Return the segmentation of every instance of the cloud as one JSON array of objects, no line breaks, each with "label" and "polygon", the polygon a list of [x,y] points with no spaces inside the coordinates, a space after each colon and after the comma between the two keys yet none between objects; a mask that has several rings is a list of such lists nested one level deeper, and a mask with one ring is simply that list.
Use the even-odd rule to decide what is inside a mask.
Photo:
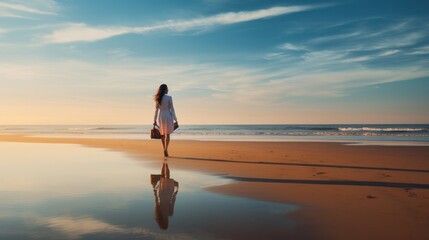
[{"label": "cloud", "polygon": [[131,56],[133,53],[129,50],[125,48],[118,48],[114,49],[108,50],[108,54],[113,57],[117,59],[125,59]]},{"label": "cloud", "polygon": [[390,48],[395,48],[402,47],[411,46],[415,44],[426,36],[426,34],[422,32],[413,32],[411,33],[405,33],[399,34],[395,36],[386,36],[382,38],[373,40],[371,45],[361,48],[368,50],[376,50]]},{"label": "cloud", "polygon": [[[102,63],[95,63],[79,61],[69,61],[29,62],[12,63],[8,60],[0,61],[0,85],[8,86],[0,89],[0,99],[12,106],[11,110],[3,109],[3,113],[14,112],[21,108],[27,109],[29,99],[37,99],[37,108],[46,105],[66,115],[74,111],[85,113],[87,121],[94,121],[102,114],[108,116],[113,111],[124,114],[109,119],[115,123],[135,118],[136,112],[142,112],[140,118],[150,119],[153,113],[152,95],[161,83],[167,83],[175,97],[176,108],[189,113],[189,121],[185,116],[185,121],[196,122],[201,121],[198,117],[208,113],[207,109],[221,107],[219,115],[232,115],[221,120],[236,121],[234,114],[249,115],[247,119],[252,119],[250,112],[264,112],[267,106],[283,108],[294,102],[289,100],[298,97],[308,97],[308,99],[331,98],[346,96],[351,90],[384,83],[410,80],[429,76],[429,71],[421,66],[401,66],[393,68],[384,67],[366,67],[359,62],[349,63],[338,63],[345,58],[341,53],[325,51],[305,53],[309,57],[285,65],[280,64],[277,69],[271,69],[272,63],[244,67],[235,65],[217,64],[168,62],[150,59],[122,59],[121,61],[105,59]],[[278,113],[279,122],[286,116],[282,113]],[[60,110],[55,106],[64,106],[64,110]],[[191,112],[188,107],[190,103],[193,107]],[[91,116],[94,111],[97,116]],[[214,118],[214,122],[221,121]]]},{"label": "cloud", "polygon": [[12,13],[8,12],[9,11],[4,11],[0,9],[0,17],[18,18],[28,18],[26,17]]},{"label": "cloud", "polygon": [[[421,28],[416,24],[419,20],[403,20],[391,23],[388,22],[381,25],[372,23],[372,19],[364,19],[355,26],[347,26],[347,32],[339,34],[324,35],[324,33],[319,33],[320,37],[314,38],[307,41],[307,47],[311,49],[322,47],[326,49],[337,49],[343,51],[353,52],[368,51],[387,50],[412,46],[427,38],[429,33],[425,29]],[[378,18],[374,20],[380,21]]]},{"label": "cloud", "polygon": [[375,54],[366,55],[355,57],[344,57],[344,59],[340,62],[345,63],[350,63],[363,62],[380,58],[380,57],[384,57],[393,55],[400,52],[400,50],[396,50],[390,50],[382,51],[381,53]]},{"label": "cloud", "polygon": [[165,22],[149,26],[135,27],[114,26],[104,27],[95,27],[89,26],[83,23],[72,23],[67,25],[63,28],[55,31],[51,34],[44,37],[44,41],[52,43],[63,43],[83,41],[88,41],[88,42],[101,40],[124,34],[132,33],[136,33],[140,34],[155,31],[165,30],[174,31],[185,31],[211,27],[223,25],[227,25],[251,21],[269,18],[287,14],[311,10],[322,6],[293,6],[287,7],[281,6],[251,11],[231,12],[218,14],[213,16],[203,17],[186,20],[169,20]]},{"label": "cloud", "polygon": [[[429,32],[418,25],[419,19],[394,20],[394,21],[383,19],[363,19],[365,20],[350,23],[345,27],[335,30],[323,28],[316,30],[312,29],[308,29],[309,32],[316,31],[320,37],[299,41],[299,46],[293,42],[289,42],[275,48],[276,51],[265,55],[263,58],[269,61],[283,62],[284,64],[298,66],[302,69],[321,72],[330,71],[335,71],[342,69],[354,70],[365,65],[377,69],[376,65],[379,64],[386,66],[402,68],[414,65],[420,66],[423,64],[415,62],[413,58],[405,55],[412,55],[425,54],[429,51],[423,47],[417,48],[428,39]],[[311,68],[305,67],[304,64],[311,66]],[[400,63],[403,66],[396,66]],[[343,32],[338,35],[338,31]],[[306,51],[297,51],[302,49]]]},{"label": "cloud", "polygon": [[384,24],[377,27],[365,28],[360,23],[356,30],[349,26],[347,32],[342,34],[327,35],[314,39],[300,40],[299,45],[289,42],[273,48],[277,51],[261,56],[273,67],[272,71],[278,74],[268,79],[266,86],[258,86],[258,94],[265,90],[267,92],[283,92],[285,96],[317,96],[332,97],[345,96],[352,89],[391,82],[410,80],[429,76],[429,72],[426,68],[425,62],[417,61],[413,58],[405,55],[429,54],[429,46],[417,47],[429,36],[427,31],[417,27],[409,21],[399,21],[399,24]]},{"label": "cloud", "polygon": [[[49,9],[54,10],[58,8],[58,4],[57,4],[56,0],[32,0],[33,4],[38,6],[42,6]],[[28,2],[27,0],[26,2]]]},{"label": "cloud", "polygon": [[[0,2],[0,16],[4,17],[25,18],[27,17],[20,14],[27,14],[48,15],[54,15],[57,13],[50,11],[40,10],[40,9],[33,7],[24,4],[28,4],[28,0],[27,2],[23,2],[23,4],[19,4],[12,3]],[[53,3],[49,4],[48,3],[50,2],[46,1],[36,1],[36,5],[39,4],[50,7],[54,7]]]},{"label": "cloud", "polygon": [[375,58],[372,56],[359,56],[361,57],[347,58],[341,61],[343,63],[352,63],[366,61],[373,59]]},{"label": "cloud", "polygon": [[307,50],[307,49],[301,46],[296,45],[289,43],[285,43],[280,46],[279,47],[279,48],[284,50],[299,51]]},{"label": "cloud", "polygon": [[277,73],[266,73],[264,68],[241,67],[216,64],[185,64],[133,59],[112,63],[94,63],[79,61],[57,61],[41,62],[29,64],[21,63],[0,62],[0,84],[7,84],[8,88],[0,89],[0,99],[13,99],[20,101],[29,97],[36,98],[40,101],[54,101],[61,98],[65,101],[70,101],[77,104],[92,102],[102,102],[106,104],[134,104],[135,100],[144,96],[152,97],[154,90],[162,83],[168,83],[173,92],[187,96],[197,88],[201,98],[207,100],[221,96],[235,104],[239,103],[250,104],[256,101],[260,105],[275,102],[281,95],[259,99],[254,99],[255,90],[262,89],[259,96],[270,96],[269,91],[275,91],[276,89],[265,88],[265,83],[270,77],[274,77]]},{"label": "cloud", "polygon": [[281,83],[286,87],[287,85],[287,94],[294,96],[313,96],[336,97],[346,95],[348,90],[386,83],[416,79],[429,76],[429,70],[417,68],[389,69],[370,69],[364,68],[362,69],[355,69],[317,73],[301,74],[296,76],[288,77],[276,81]]},{"label": "cloud", "polygon": [[58,30],[49,35],[44,37],[45,42],[58,43],[62,43],[82,41],[95,41],[108,38],[119,35],[134,32],[133,28],[119,27],[104,27],[102,28],[90,27],[85,24],[81,23],[71,23],[73,24],[68,24],[65,28]]},{"label": "cloud", "polygon": [[409,55],[422,55],[429,54],[429,45],[428,45],[426,46],[425,46],[413,49],[411,52],[407,53]]},{"label": "cloud", "polygon": [[321,43],[335,41],[346,39],[353,37],[359,36],[363,33],[359,31],[354,31],[356,32],[352,32],[343,34],[338,34],[326,36],[318,37],[310,40],[309,42],[316,43]]},{"label": "cloud", "polygon": [[395,49],[393,50],[388,50],[383,52],[378,55],[379,56],[387,56],[395,54],[400,52],[400,50]]},{"label": "cloud", "polygon": [[[348,90],[356,88],[385,83],[409,80],[429,76],[429,71],[419,66],[404,66],[393,69],[387,68],[367,68],[363,66],[351,66],[345,69],[337,69],[329,68],[325,69],[325,65],[316,65],[312,62],[325,62],[320,59],[329,59],[326,64],[337,65],[339,60],[343,59],[342,55],[326,52],[313,53],[314,59],[305,60],[286,67],[280,71],[267,71],[267,66],[251,67],[242,67],[211,64],[179,64],[147,62],[134,62],[133,64],[125,62],[121,65],[102,65],[79,62],[68,62],[56,67],[58,73],[52,72],[52,63],[46,70],[46,74],[54,74],[55,81],[60,81],[57,77],[62,73],[78,88],[92,89],[99,94],[112,90],[119,94],[151,94],[161,82],[167,81],[176,94],[180,92],[186,94],[193,89],[199,89],[207,98],[214,97],[228,100],[232,103],[256,104],[263,105],[275,103],[284,96],[317,96],[334,97],[346,95]],[[82,79],[77,83],[75,79]]]}]

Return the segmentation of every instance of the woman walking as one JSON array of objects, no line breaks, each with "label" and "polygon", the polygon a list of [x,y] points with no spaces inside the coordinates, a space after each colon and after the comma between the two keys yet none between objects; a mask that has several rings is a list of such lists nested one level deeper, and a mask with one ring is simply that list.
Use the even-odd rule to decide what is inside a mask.
[{"label": "woman walking", "polygon": [[168,91],[168,88],[166,84],[162,84],[159,88],[156,95],[154,97],[156,107],[154,119],[154,125],[158,124],[160,132],[162,136],[162,142],[164,150],[164,156],[168,158],[168,148],[170,140],[170,135],[175,129],[175,125],[178,126],[177,118],[174,110],[172,98],[171,96],[167,95]]}]

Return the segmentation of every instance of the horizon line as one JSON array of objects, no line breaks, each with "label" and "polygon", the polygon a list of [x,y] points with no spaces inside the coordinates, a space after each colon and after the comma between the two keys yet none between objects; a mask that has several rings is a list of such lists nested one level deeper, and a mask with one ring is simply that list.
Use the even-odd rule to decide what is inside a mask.
[{"label": "horizon line", "polygon": [[[428,123],[221,123],[223,124],[217,123],[191,123],[179,124],[182,125],[341,125],[339,124],[348,125],[403,125],[429,125],[429,121]],[[0,126],[53,126],[76,125],[84,125],[89,126],[108,125],[115,126],[134,125],[139,125],[143,126],[148,125],[154,125],[152,124],[131,124],[133,123],[127,124],[112,124],[104,123],[102,124],[0,124]]]}]

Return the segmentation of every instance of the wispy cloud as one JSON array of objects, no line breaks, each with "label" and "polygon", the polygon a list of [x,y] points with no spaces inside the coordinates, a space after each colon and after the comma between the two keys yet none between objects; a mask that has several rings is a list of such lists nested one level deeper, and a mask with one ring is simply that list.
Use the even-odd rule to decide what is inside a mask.
[{"label": "wispy cloud", "polygon": [[280,44],[279,48],[285,50],[300,51],[307,50],[307,49],[301,46],[300,46],[293,44],[289,43],[285,43],[281,45]]},{"label": "wispy cloud", "polygon": [[63,43],[85,41],[95,41],[103,39],[111,38],[111,37],[128,33],[135,32],[135,29],[131,28],[123,27],[90,27],[83,23],[72,23],[63,28],[55,31],[51,34],[43,37],[45,42],[58,43]]},{"label": "wispy cloud", "polygon": [[[289,104],[285,99],[289,97],[319,97],[327,98],[347,96],[350,90],[384,83],[409,80],[429,76],[429,71],[421,66],[401,66],[396,68],[376,67],[366,67],[355,62],[341,63],[345,58],[344,54],[328,51],[320,52],[305,52],[306,58],[283,65],[274,70],[270,69],[273,62],[266,65],[241,67],[234,65],[198,63],[183,63],[136,59],[106,61],[102,63],[79,61],[26,62],[12,63],[6,59],[0,63],[0,85],[4,84],[8,88],[0,88],[0,100],[15,102],[14,106],[25,105],[28,98],[35,99],[39,102],[50,102],[61,105],[79,106],[79,111],[91,111],[105,105],[110,109],[142,109],[144,117],[151,116],[153,109],[152,94],[161,83],[167,83],[174,93],[176,106],[184,111],[189,104],[193,105],[192,112],[205,113],[207,106],[226,106],[220,111],[221,115],[240,109],[241,113],[259,111],[265,111],[267,105],[283,108]],[[348,65],[344,69],[341,65]]]},{"label": "wispy cloud", "polygon": [[[392,50],[378,51],[372,54],[367,54],[354,56],[349,52],[330,50],[312,50],[299,54],[299,58],[295,57],[295,61],[290,61],[285,64],[281,64],[274,71],[277,75],[269,78],[274,80],[267,82],[283,82],[284,88],[280,84],[275,87],[276,90],[282,89],[286,95],[299,96],[324,96],[331,97],[347,95],[347,92],[351,89],[391,82],[410,80],[429,76],[429,72],[424,65],[414,62],[410,64],[406,64],[402,62],[399,66],[390,67],[385,65],[384,58],[396,58],[404,55],[399,49],[390,49]],[[366,61],[382,61],[384,66],[370,65],[366,65]],[[278,58],[274,58],[267,60],[273,62],[278,62],[282,60],[281,56]],[[287,55],[286,58],[291,58]]]},{"label": "wispy cloud", "polygon": [[429,45],[426,46],[420,47],[419,47],[412,50],[412,51],[406,54],[410,55],[420,55],[429,54]]},{"label": "wispy cloud", "polygon": [[[275,66],[272,71],[278,75],[269,79],[267,85],[261,88],[279,90],[289,96],[324,96],[328,97],[345,96],[352,89],[391,82],[410,80],[429,76],[429,72],[425,62],[419,61],[407,55],[429,54],[429,46],[418,47],[428,39],[429,32],[423,28],[417,27],[412,20],[397,20],[397,23],[387,23],[372,25],[366,22],[361,22],[355,26],[347,26],[347,30],[339,35],[337,30],[331,35],[316,30],[321,37],[296,42],[288,42],[280,46],[272,47],[276,51],[262,56],[271,66]],[[377,21],[388,21],[383,19],[377,19]],[[324,29],[330,33],[332,31]]]},{"label": "wispy cloud", "polygon": [[394,48],[411,46],[415,44],[426,36],[426,33],[422,32],[413,32],[411,33],[402,33],[395,36],[388,36],[373,40],[371,45],[370,45],[366,47],[362,46],[363,49],[372,50],[376,50],[390,48]]},{"label": "wispy cloud", "polygon": [[387,50],[379,54],[379,56],[389,56],[400,52],[400,50],[395,49],[393,50]]},{"label": "wispy cloud", "polygon": [[28,18],[17,14],[6,11],[0,9],[0,17],[16,18]]},{"label": "wispy cloud", "polygon": [[[52,11],[46,10],[42,10],[38,8],[30,6],[31,1],[26,1],[21,4],[2,2],[0,2],[0,17],[24,18],[26,18],[29,16],[23,15],[24,14],[49,15],[55,15],[56,13]],[[49,1],[40,1],[40,0],[35,2],[37,6],[43,5],[41,6],[52,8],[55,4]]]},{"label": "wispy cloud", "polygon": [[115,48],[117,49],[108,50],[108,54],[117,59],[124,59],[130,57],[132,54],[133,53],[129,50],[125,48]]},{"label": "wispy cloud", "polygon": [[64,43],[82,41],[95,41],[104,39],[119,35],[131,33],[144,33],[163,30],[178,31],[186,31],[223,25],[227,25],[263,19],[288,14],[305,11],[321,7],[319,6],[307,5],[309,6],[291,6],[287,7],[283,6],[251,11],[246,11],[222,13],[216,15],[185,20],[170,20],[158,24],[147,26],[137,27],[115,26],[97,27],[89,26],[83,23],[73,23],[69,24],[63,28],[59,29],[44,37],[45,42],[58,43]]},{"label": "wispy cloud", "polygon": [[364,56],[349,58],[347,58],[339,62],[346,63],[351,63],[367,61],[375,58],[373,57],[375,56],[371,56],[367,55],[369,56]]},{"label": "wispy cloud", "polygon": [[429,76],[429,71],[424,69],[416,68],[390,69],[374,69],[365,68],[361,69],[355,69],[317,73],[301,74],[297,76],[287,77],[281,80],[285,86],[288,86],[288,94],[296,96],[320,96],[331,97],[347,95],[347,91],[358,88],[392,82],[410,80]]},{"label": "wispy cloud", "polygon": [[[320,37],[300,41],[299,46],[292,42],[286,43],[280,47],[276,47],[275,51],[264,56],[265,59],[275,61],[288,61],[289,66],[294,63],[289,60],[297,62],[305,63],[320,71],[334,71],[340,68],[349,69],[351,70],[363,64],[381,62],[385,65],[393,64],[396,62],[407,65],[412,59],[411,57],[398,59],[407,55],[427,54],[428,50],[418,46],[425,42],[429,36],[429,31],[423,28],[416,26],[417,19],[396,20],[393,22],[383,19],[365,19],[360,22],[354,22],[339,34],[334,31],[332,35],[327,34],[333,32],[329,29],[316,30]],[[378,21],[377,24],[371,24],[371,21]],[[304,48],[307,51],[296,51]],[[329,31],[325,34],[323,31]],[[405,66],[397,66],[401,68]]]},{"label": "wispy cloud", "polygon": [[355,57],[350,57],[346,55],[343,56],[343,60],[342,60],[338,62],[345,63],[352,63],[363,62],[377,59],[381,59],[379,58],[390,56],[400,52],[400,50],[395,49],[393,50],[387,50],[376,54],[372,54]]},{"label": "wispy cloud", "polygon": [[326,49],[334,49],[351,52],[367,51],[388,50],[412,46],[425,39],[428,37],[429,33],[428,31],[416,25],[417,20],[412,20],[408,19],[391,23],[387,22],[381,25],[374,24],[370,21],[382,21],[379,19],[363,19],[362,22],[355,22],[356,26],[347,26],[347,31],[340,34],[336,33],[332,34],[321,33],[322,36],[308,40],[306,43],[312,47],[309,48],[317,48],[322,47]]},{"label": "wispy cloud", "polygon": [[362,35],[362,32],[358,31],[354,31],[356,32],[352,32],[343,34],[336,34],[327,36],[323,36],[312,39],[308,42],[315,43],[322,43],[326,42],[335,41],[346,39]]}]

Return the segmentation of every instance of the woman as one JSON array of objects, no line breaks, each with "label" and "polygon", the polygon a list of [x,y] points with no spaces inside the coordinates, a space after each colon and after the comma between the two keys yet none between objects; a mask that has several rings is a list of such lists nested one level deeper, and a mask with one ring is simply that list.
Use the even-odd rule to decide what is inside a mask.
[{"label": "woman", "polygon": [[167,95],[168,91],[168,88],[166,84],[162,84],[159,88],[157,93],[154,97],[156,109],[154,119],[154,125],[158,124],[160,132],[162,136],[162,142],[164,150],[164,156],[168,158],[168,148],[170,140],[170,135],[174,130],[174,125],[173,119],[178,127],[178,122],[175,113],[171,96]]}]

